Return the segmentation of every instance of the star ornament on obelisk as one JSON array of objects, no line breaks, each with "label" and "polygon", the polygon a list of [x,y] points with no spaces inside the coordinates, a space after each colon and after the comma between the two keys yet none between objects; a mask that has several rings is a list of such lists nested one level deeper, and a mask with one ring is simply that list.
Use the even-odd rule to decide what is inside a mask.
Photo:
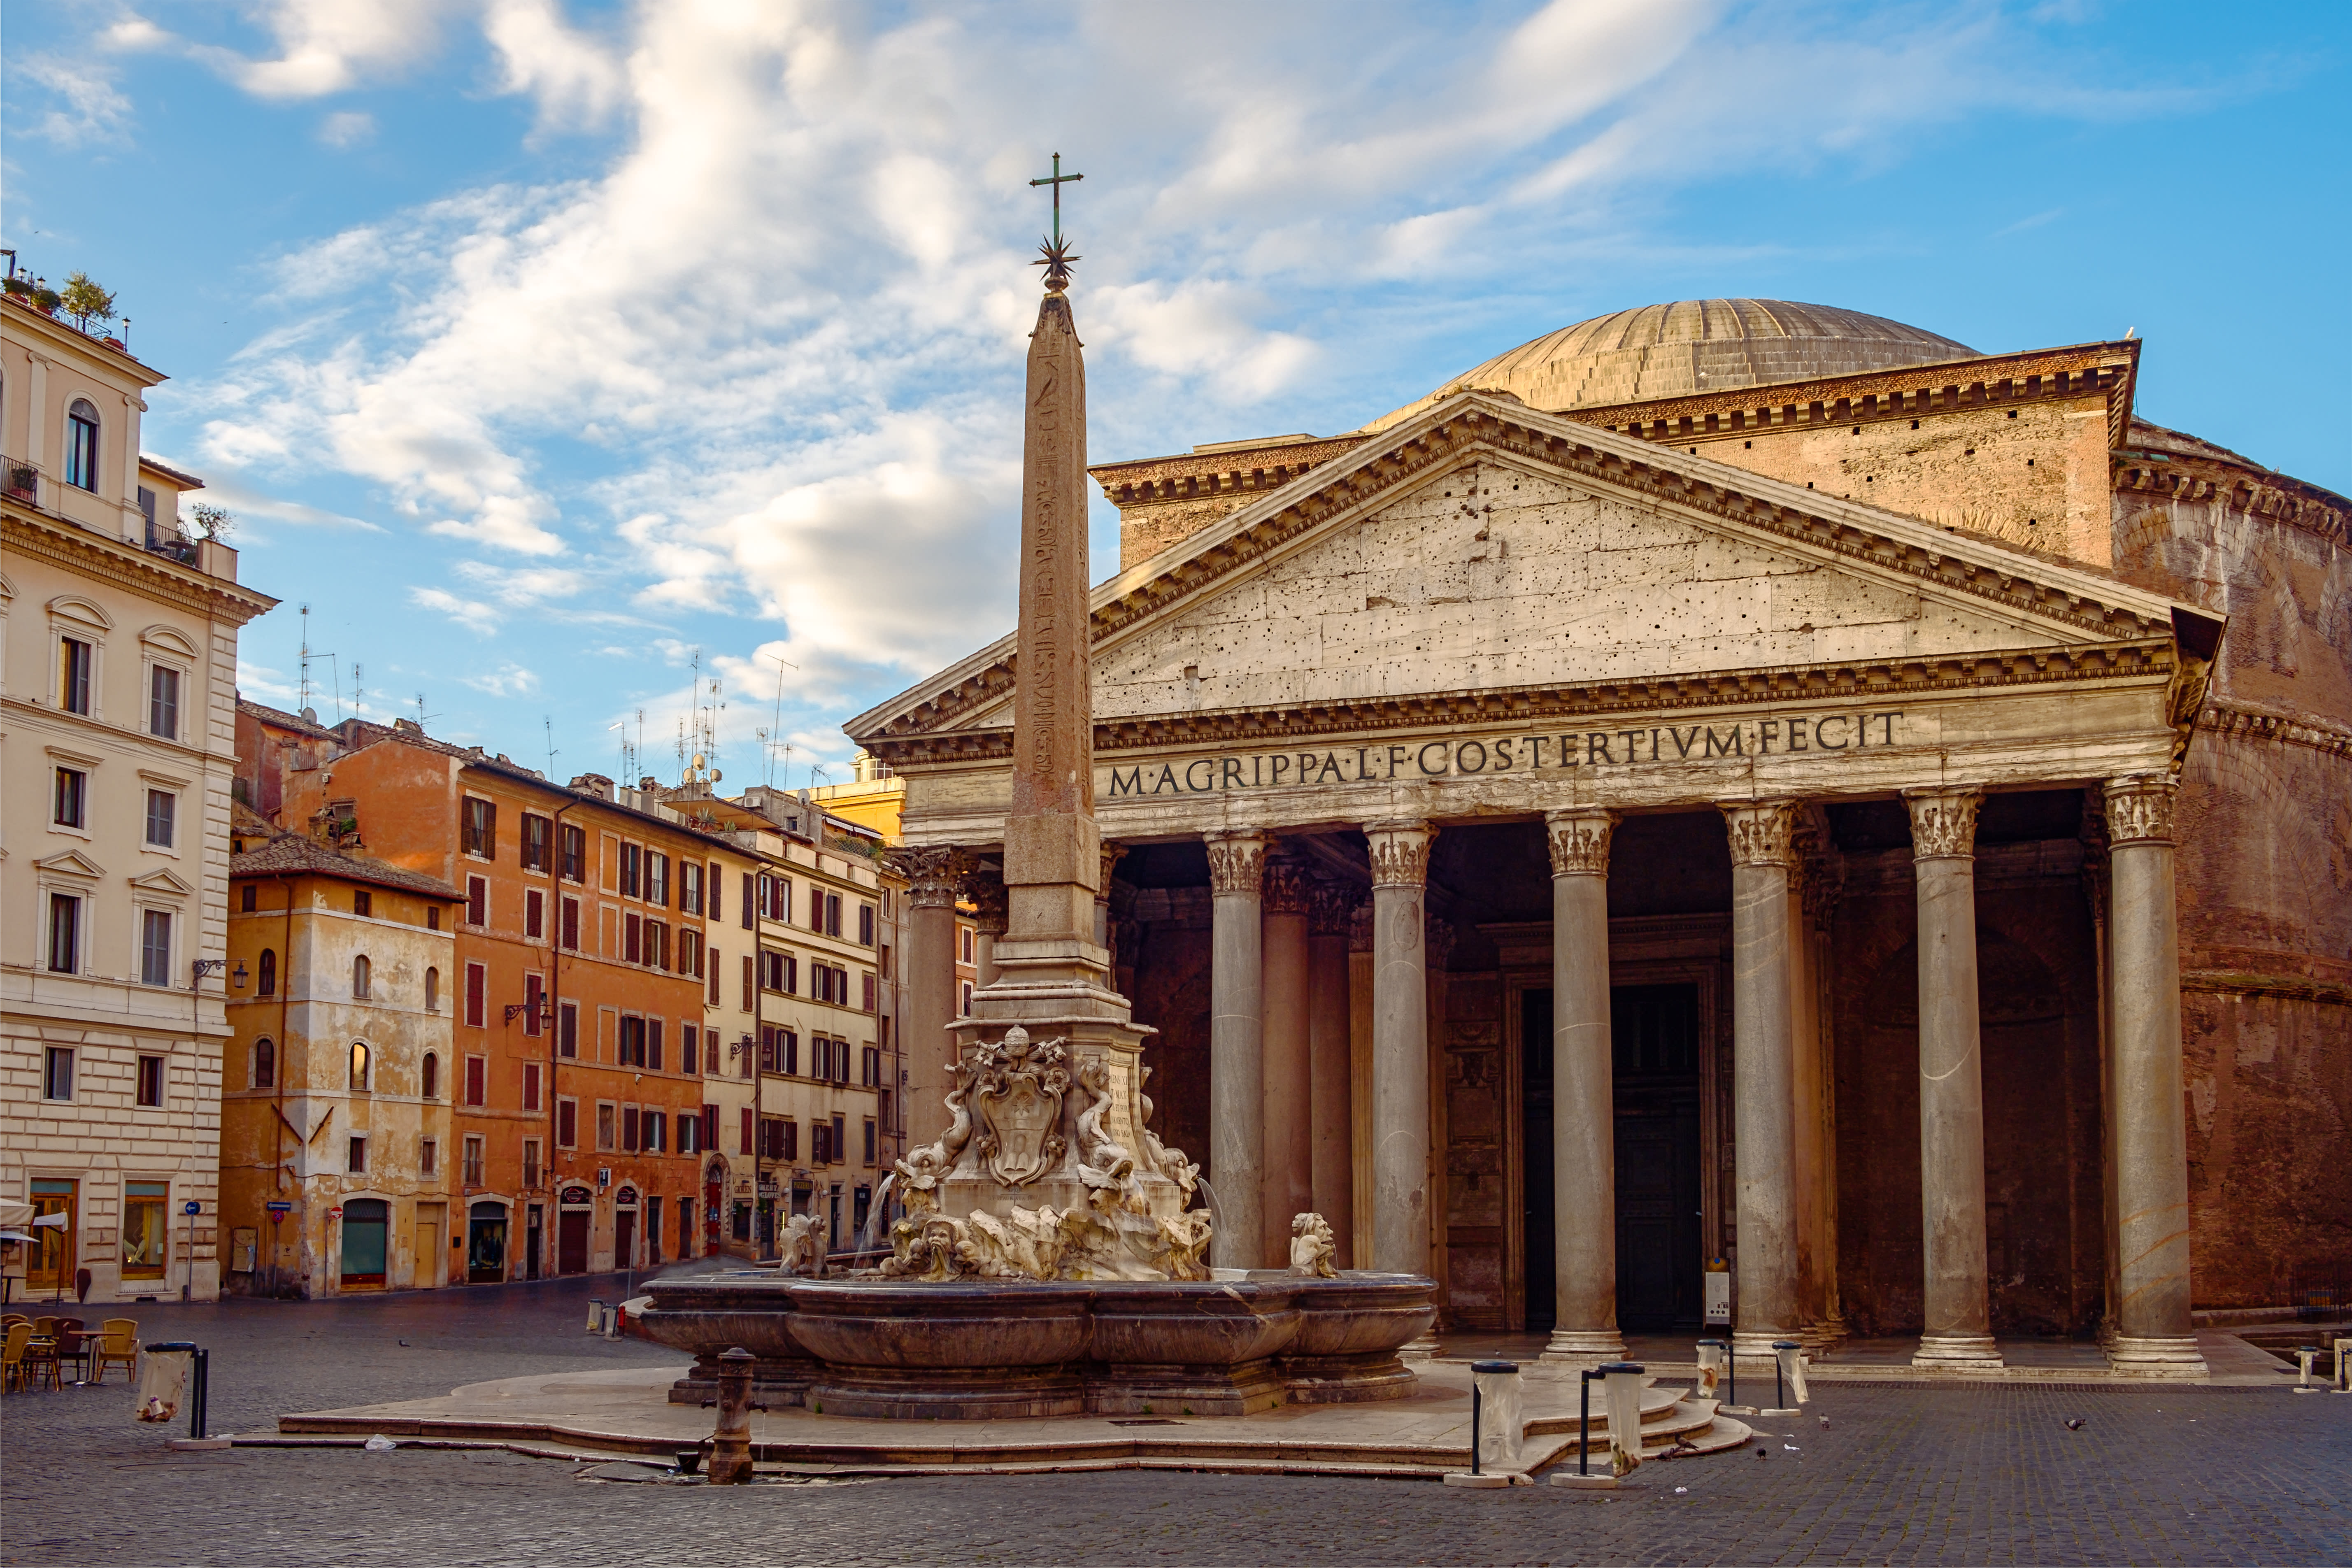
[{"label": "star ornament on obelisk", "polygon": [[1053,174],[1028,182],[1033,188],[1042,185],[1050,187],[1052,197],[1052,230],[1050,237],[1041,244],[1042,259],[1032,264],[1046,268],[1045,282],[1048,293],[1060,294],[1066,289],[1070,278],[1070,264],[1083,258],[1069,251],[1060,226],[1060,185],[1084,179],[1083,174],[1064,174],[1061,171],[1061,156],[1057,152],[1053,154]]}]

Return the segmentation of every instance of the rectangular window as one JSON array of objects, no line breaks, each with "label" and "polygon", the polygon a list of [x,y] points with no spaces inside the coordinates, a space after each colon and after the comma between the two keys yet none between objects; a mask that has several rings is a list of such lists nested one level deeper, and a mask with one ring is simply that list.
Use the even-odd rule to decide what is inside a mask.
[{"label": "rectangular window", "polygon": [[430,1176],[437,1173],[437,1140],[427,1138],[420,1141],[419,1174]]},{"label": "rectangular window", "polygon": [[487,859],[495,858],[496,833],[496,807],[493,802],[475,797],[467,797],[462,802],[463,822],[462,847],[465,853]]},{"label": "rectangular window", "polygon": [[880,1084],[880,1053],[876,1047],[866,1047],[861,1052],[861,1083],[868,1088]]},{"label": "rectangular window", "polygon": [[841,915],[841,900],[838,894],[827,894],[825,898],[824,928],[825,934],[835,937],[840,936],[842,929]]},{"label": "rectangular window", "polygon": [[824,916],[825,896],[820,889],[813,887],[809,901],[811,915],[810,930],[821,935],[824,929]]},{"label": "rectangular window", "polygon": [[255,912],[257,908],[257,887],[248,882],[240,889],[240,909],[242,912]]},{"label": "rectangular window", "polygon": [[478,877],[468,877],[467,883],[467,921],[478,928],[487,925],[488,885],[485,879]]},{"label": "rectangular window", "polygon": [[876,910],[872,904],[860,904],[858,910],[858,940],[863,945],[873,946],[876,941]]},{"label": "rectangular window", "polygon": [[698,979],[703,975],[702,941],[699,933],[690,930],[682,930],[678,932],[677,973],[682,976],[690,975]]},{"label": "rectangular window", "polygon": [[50,912],[47,967],[51,973],[78,973],[79,923],[82,900],[79,896],[66,893],[53,893],[50,898]]},{"label": "rectangular window", "polygon": [[142,984],[169,987],[172,983],[172,945],[173,916],[169,911],[150,910],[142,912],[141,948],[141,981]]},{"label": "rectangular window", "polygon": [[465,1024],[474,1028],[485,1026],[486,1008],[486,967],[479,963],[467,963],[466,976]]},{"label": "rectangular window", "polygon": [[658,969],[668,969],[668,929],[664,922],[646,920],[644,930],[644,962],[647,966]]},{"label": "rectangular window", "polygon": [[163,1279],[166,1273],[168,1241],[168,1183],[134,1181],[124,1184],[121,1274],[128,1279]]},{"label": "rectangular window", "polygon": [[754,929],[756,925],[755,893],[754,879],[747,873],[742,881],[740,923],[745,930]]},{"label": "rectangular window", "polygon": [[752,1153],[753,1126],[754,1111],[751,1106],[740,1107],[740,1152],[747,1156]]},{"label": "rectangular window", "polygon": [[788,1075],[798,1075],[800,1068],[798,1055],[799,1039],[796,1031],[787,1028],[775,1030],[777,1053],[780,1063],[780,1070]]},{"label": "rectangular window", "polygon": [[643,1144],[646,1151],[654,1152],[666,1152],[667,1149],[667,1119],[666,1113],[648,1109],[645,1113]]},{"label": "rectangular window", "polygon": [[705,1103],[701,1110],[700,1120],[702,1124],[700,1138],[701,1146],[705,1151],[716,1152],[719,1144],[719,1109],[716,1104]]},{"label": "rectangular window", "polygon": [[362,918],[372,918],[372,892],[367,889],[355,889],[352,896],[354,914]]},{"label": "rectangular window", "polygon": [[635,1152],[640,1147],[640,1110],[635,1105],[621,1109],[621,1151],[625,1152]]},{"label": "rectangular window", "polygon": [[616,1136],[615,1106],[610,1102],[600,1102],[597,1106],[597,1150],[609,1152],[615,1147]]},{"label": "rectangular window", "polygon": [[347,1173],[356,1174],[367,1172],[367,1139],[363,1136],[351,1136],[347,1142]]},{"label": "rectangular window", "polygon": [[968,966],[975,963],[975,935],[974,927],[959,927],[960,951],[960,963]]},{"label": "rectangular window", "polygon": [[646,1066],[648,1071],[662,1071],[664,1065],[664,1021],[659,1018],[647,1018],[646,1022]]},{"label": "rectangular window", "polygon": [[522,1083],[522,1110],[535,1113],[541,1110],[541,1063],[531,1062],[523,1064]]},{"label": "rectangular window", "polygon": [[90,713],[93,658],[93,645],[80,639],[67,637],[60,640],[58,703],[64,710],[85,715]]},{"label": "rectangular window", "polygon": [[741,960],[742,982],[741,1010],[748,1012],[754,1010],[756,984],[753,955],[746,954]]},{"label": "rectangular window", "polygon": [[526,813],[520,816],[520,863],[524,869],[545,872],[550,869],[551,846],[551,819],[542,816]]},{"label": "rectangular window", "polygon": [[44,1098],[50,1100],[69,1101],[74,1099],[74,1048],[49,1046],[45,1052]]},{"label": "rectangular window", "polygon": [[721,984],[721,965],[723,954],[713,949],[706,953],[700,952],[698,942],[698,958],[702,961],[707,975],[706,1005],[715,1010],[722,1005]]},{"label": "rectangular window", "polygon": [[620,859],[620,893],[624,896],[641,897],[643,852],[640,845],[625,843],[621,846]]},{"label": "rectangular window", "polygon": [[465,1059],[465,1104],[470,1107],[483,1107],[486,1103],[487,1060],[484,1057],[468,1055]]},{"label": "rectangular window", "polygon": [[870,1014],[877,1010],[877,981],[873,974],[868,973],[861,975],[862,988],[862,1010]]},{"label": "rectangular window", "polygon": [[564,950],[577,952],[580,946],[580,904],[578,900],[567,897],[562,900],[560,940]]},{"label": "rectangular window", "polygon": [[677,1125],[677,1152],[681,1154],[694,1154],[701,1152],[700,1133],[703,1122],[698,1115],[688,1112],[681,1114]]},{"label": "rectangular window", "polygon": [[577,1100],[564,1097],[557,1101],[556,1130],[556,1142],[559,1147],[572,1148],[577,1145]]},{"label": "rectangular window", "polygon": [[692,1077],[698,1074],[699,1057],[699,1031],[696,1025],[681,1024],[679,1072]]},{"label": "rectangular window", "polygon": [[564,879],[576,883],[584,882],[585,829],[571,825],[562,825],[560,830],[560,874]]},{"label": "rectangular window", "polygon": [[623,957],[626,963],[635,963],[641,962],[642,936],[642,920],[636,913],[625,913],[623,923]]},{"label": "rectangular window", "polygon": [[534,973],[525,975],[525,1011],[523,1016],[526,1036],[536,1037],[542,1033],[542,1011],[545,994],[543,975]]},{"label": "rectangular window", "polygon": [[700,863],[682,860],[679,864],[679,893],[678,907],[683,913],[699,916],[702,912],[703,871]]},{"label": "rectangular window", "polygon": [[869,1167],[877,1164],[877,1123],[869,1119],[863,1122],[864,1152],[863,1163]]},{"label": "rectangular window", "polygon": [[558,1016],[558,1050],[561,1057],[572,1059],[578,1056],[578,1008],[576,1004],[568,1002],[560,1005]]},{"label": "rectangular window", "polygon": [[668,905],[668,876],[669,858],[665,854],[648,849],[645,857],[645,873],[646,897],[648,902],[664,907]]},{"label": "rectangular window", "polygon": [[426,906],[426,929],[438,931],[441,928],[443,909],[436,903]]},{"label": "rectangular window", "polygon": [[140,1055],[137,1061],[137,1105],[145,1108],[161,1108],[164,1105],[165,1058],[159,1055]]},{"label": "rectangular window", "polygon": [[151,788],[146,794],[145,842],[148,846],[168,849],[173,847],[175,840],[176,796],[173,792]]},{"label": "rectangular window", "polygon": [[55,771],[55,784],[53,802],[53,822],[58,826],[78,828],[86,827],[87,775],[82,770],[58,766]]},{"label": "rectangular window", "polygon": [[466,1135],[462,1145],[463,1166],[461,1179],[464,1185],[470,1188],[479,1188],[487,1185],[485,1165],[486,1138],[480,1135]]},{"label": "rectangular window", "polygon": [[833,1158],[829,1163],[838,1164],[846,1163],[845,1118],[843,1114],[837,1113],[833,1116],[831,1125],[831,1152]]},{"label": "rectangular window", "polygon": [[815,1165],[824,1165],[831,1163],[829,1142],[831,1129],[828,1123],[821,1120],[813,1121],[811,1129],[811,1163]]},{"label": "rectangular window", "polygon": [[525,1189],[536,1189],[541,1185],[541,1146],[540,1139],[525,1139],[522,1143],[522,1184]]},{"label": "rectangular window", "polygon": [[542,940],[544,935],[544,908],[545,895],[541,889],[534,888],[526,890],[525,920],[525,937],[533,941]]},{"label": "rectangular window", "polygon": [[171,668],[157,666],[151,668],[149,723],[151,733],[159,738],[174,741],[179,738],[180,671]]},{"label": "rectangular window", "polygon": [[86,417],[81,410],[88,407],[88,404],[78,404],[68,412],[66,458],[66,483],[94,493],[98,489],[100,427],[93,417]]},{"label": "rectangular window", "polygon": [[641,1068],[645,1067],[645,1019],[635,1016],[624,1016],[619,1021],[617,1066]]}]

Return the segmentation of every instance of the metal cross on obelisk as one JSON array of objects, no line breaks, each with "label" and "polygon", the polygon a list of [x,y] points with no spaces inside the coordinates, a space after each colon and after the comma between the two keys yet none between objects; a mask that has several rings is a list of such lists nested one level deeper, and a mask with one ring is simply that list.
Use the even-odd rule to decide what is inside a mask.
[{"label": "metal cross on obelisk", "polygon": [[1053,174],[1028,182],[1031,186],[1045,185],[1051,188],[1053,202],[1053,226],[1051,238],[1041,247],[1044,258],[1034,264],[1046,268],[1045,285],[1049,291],[1059,292],[1067,287],[1070,263],[1082,258],[1068,252],[1061,233],[1059,219],[1059,187],[1061,184],[1075,182],[1085,178],[1082,174],[1063,174],[1060,170],[1060,153],[1053,153]]}]

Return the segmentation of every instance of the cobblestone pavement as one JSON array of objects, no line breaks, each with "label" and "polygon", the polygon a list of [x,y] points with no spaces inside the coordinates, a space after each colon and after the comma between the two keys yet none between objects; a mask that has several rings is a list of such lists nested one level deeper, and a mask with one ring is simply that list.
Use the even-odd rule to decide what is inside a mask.
[{"label": "cobblestone pavement", "polygon": [[[141,1564],[822,1563],[833,1568],[866,1563],[2344,1563],[2352,1560],[2352,1398],[2238,1389],[1953,1388],[1827,1384],[1801,1420],[1773,1423],[1765,1450],[1650,1466],[1612,1499],[1540,1487],[1473,1494],[1426,1482],[1130,1471],[705,1489],[584,1482],[576,1466],[493,1452],[240,1449],[204,1455],[169,1452],[166,1432],[132,1422],[128,1387],[10,1394],[0,1410],[0,1560],[9,1563]],[[637,1342],[608,1343],[581,1332],[588,1296],[617,1297],[616,1279],[320,1302],[137,1308],[145,1339],[190,1338],[212,1347],[214,1430],[268,1430],[278,1412],[422,1396],[492,1377],[667,1363],[672,1353]]]}]

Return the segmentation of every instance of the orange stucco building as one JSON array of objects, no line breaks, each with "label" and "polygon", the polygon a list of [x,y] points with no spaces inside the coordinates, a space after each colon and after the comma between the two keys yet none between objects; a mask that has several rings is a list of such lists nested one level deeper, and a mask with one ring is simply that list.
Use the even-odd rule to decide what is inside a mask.
[{"label": "orange stucco building", "polygon": [[652,799],[591,774],[561,785],[502,757],[431,739],[405,720],[389,728],[354,720],[331,729],[247,701],[238,705],[240,774],[252,809],[275,824],[447,882],[461,893],[451,983],[455,1222],[465,1237],[465,1278],[475,1282],[644,1267],[700,1251],[706,1198],[698,1171],[710,1130],[703,1077],[714,1068],[703,1011],[716,975],[707,959],[705,919],[725,889],[715,857],[727,842],[677,823]]}]

